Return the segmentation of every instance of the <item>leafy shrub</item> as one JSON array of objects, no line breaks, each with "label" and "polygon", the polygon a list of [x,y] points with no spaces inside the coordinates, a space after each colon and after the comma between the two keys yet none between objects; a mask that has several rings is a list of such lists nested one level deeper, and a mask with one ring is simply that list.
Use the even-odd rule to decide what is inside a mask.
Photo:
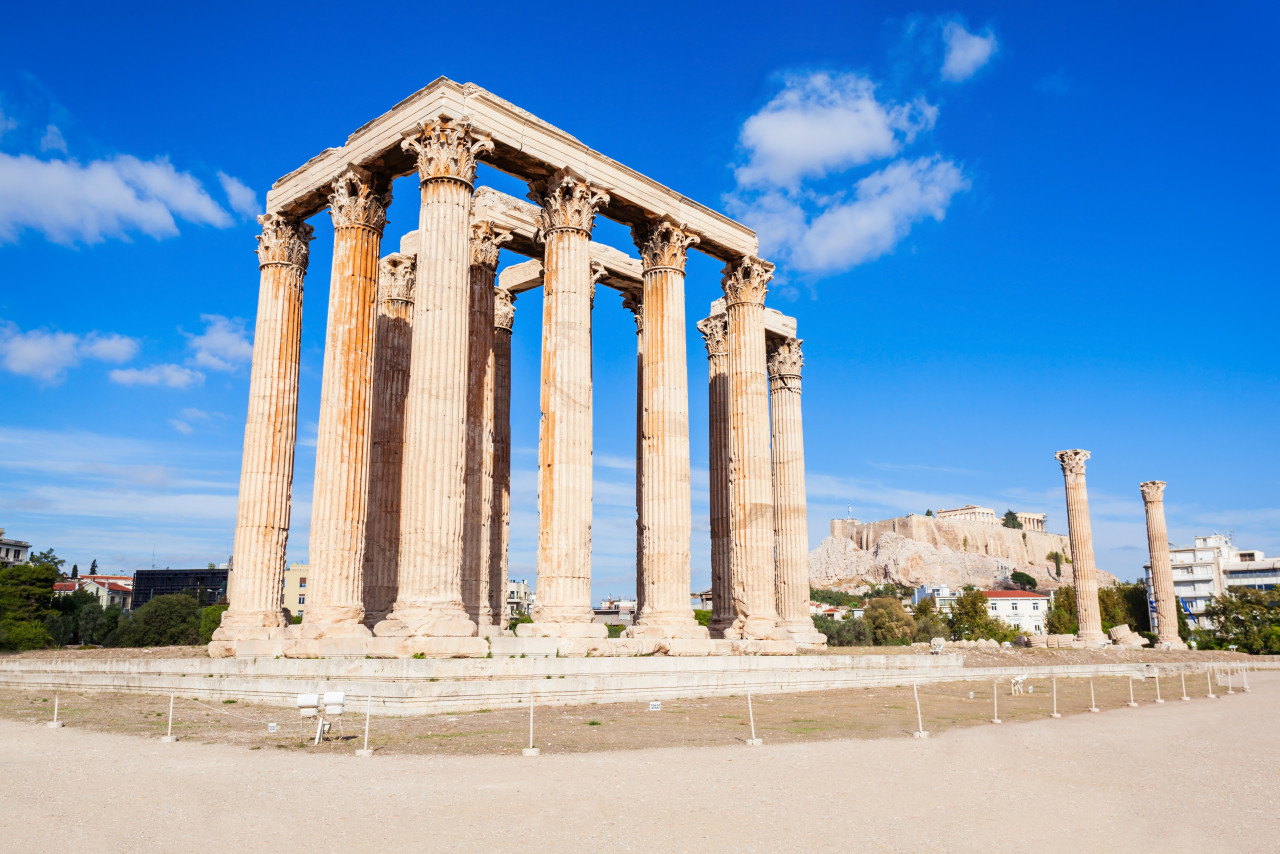
[{"label": "leafy shrub", "polygon": [[202,610],[199,629],[200,642],[208,644],[211,640],[213,632],[219,627],[222,615],[228,608],[226,604],[210,605]]},{"label": "leafy shrub", "polygon": [[699,626],[708,627],[713,612],[709,609],[694,609],[693,614]]},{"label": "leafy shrub", "polygon": [[136,611],[122,619],[115,633],[115,646],[136,647],[194,645],[200,642],[200,629],[201,619],[200,608],[195,598],[182,594],[156,596]]}]

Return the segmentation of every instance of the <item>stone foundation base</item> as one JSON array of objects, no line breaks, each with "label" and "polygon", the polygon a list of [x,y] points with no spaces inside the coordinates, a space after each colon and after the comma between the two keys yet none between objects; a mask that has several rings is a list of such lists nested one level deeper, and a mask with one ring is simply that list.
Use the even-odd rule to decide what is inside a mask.
[{"label": "stone foundation base", "polygon": [[624,638],[661,640],[673,639],[710,640],[710,634],[707,628],[690,621],[691,622],[668,625],[656,625],[650,624],[636,625],[629,627],[622,632]]},{"label": "stone foundation base", "polygon": [[214,641],[208,645],[210,658],[264,659],[311,659],[506,658],[573,658],[659,656],[684,657],[733,656],[794,656],[799,646],[793,641],[727,640],[703,638],[612,638],[521,636],[498,636],[489,637],[367,637],[246,639],[235,641]]},{"label": "stone foundation base", "polygon": [[563,622],[559,623],[545,622],[522,623],[516,626],[516,637],[588,638],[595,638],[604,639],[608,637],[608,629],[604,624],[591,622]]}]

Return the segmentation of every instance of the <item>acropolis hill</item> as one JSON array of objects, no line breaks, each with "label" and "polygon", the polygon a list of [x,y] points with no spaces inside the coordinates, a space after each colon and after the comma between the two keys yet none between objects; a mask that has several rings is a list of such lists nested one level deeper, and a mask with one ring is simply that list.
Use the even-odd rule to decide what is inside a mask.
[{"label": "acropolis hill", "polygon": [[[987,589],[1016,570],[1032,575],[1041,586],[1050,588],[1071,582],[1071,566],[1064,563],[1062,580],[1058,580],[1053,562],[1046,556],[1055,550],[1068,557],[1072,553],[1067,536],[1030,528],[1028,520],[1038,519],[1043,529],[1043,517],[1033,514],[1018,514],[1024,529],[1005,528],[994,514],[981,508],[964,508],[960,511],[940,511],[938,517],[909,514],[903,517],[864,523],[856,519],[832,519],[829,536],[810,554],[810,580],[815,587],[850,590],[865,584],[896,583],[912,587],[935,582],[957,587],[968,584]],[[1100,584],[1115,584],[1115,577],[1099,571]]]}]

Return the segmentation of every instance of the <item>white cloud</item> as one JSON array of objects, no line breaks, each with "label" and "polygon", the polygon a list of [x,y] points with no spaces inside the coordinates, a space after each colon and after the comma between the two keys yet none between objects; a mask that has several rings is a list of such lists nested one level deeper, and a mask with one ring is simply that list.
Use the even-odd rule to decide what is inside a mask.
[{"label": "white cloud", "polygon": [[177,419],[170,419],[169,422],[173,428],[184,435],[189,435],[193,432],[193,428],[187,423]]},{"label": "white cloud", "polygon": [[202,334],[189,336],[188,345],[194,353],[193,360],[196,365],[214,370],[225,371],[234,371],[238,364],[251,362],[252,356],[252,344],[244,320],[216,315],[200,315],[207,326]]},{"label": "white cloud", "polygon": [[10,373],[35,379],[48,384],[58,384],[64,380],[66,371],[77,366],[85,358],[116,363],[122,363],[134,358],[138,349],[138,342],[134,339],[113,333],[92,332],[85,336],[60,331],[36,330],[23,331],[13,322],[0,321],[0,366]]},{"label": "white cloud", "polygon": [[179,413],[182,418],[188,421],[203,421],[211,419],[209,414],[197,408],[184,408]]},{"label": "white cloud", "polygon": [[117,369],[110,372],[110,380],[126,386],[145,385],[184,389],[204,381],[204,376],[201,372],[172,364],[158,364],[140,369]]},{"label": "white cloud", "polygon": [[892,251],[918,221],[930,217],[941,222],[953,196],[970,185],[955,163],[936,157],[897,161],[857,182],[852,199],[830,203],[810,219],[799,204],[777,195],[765,198],[761,206],[747,210],[742,216],[759,232],[763,252],[784,257],[793,268],[809,272],[833,272],[857,266]]},{"label": "white cloud", "polygon": [[955,82],[963,81],[969,78],[988,62],[998,48],[997,40],[989,28],[981,35],[970,33],[958,22],[953,21],[946,24],[943,34],[946,50],[944,61],[941,70],[942,79]]},{"label": "white cloud", "polygon": [[67,146],[64,138],[59,128],[54,124],[47,125],[45,133],[40,142],[40,151],[59,151],[63,153],[67,153]]},{"label": "white cloud", "polygon": [[262,210],[257,199],[256,193],[249,187],[234,177],[220,171],[217,175],[232,210],[247,218],[255,218]]},{"label": "white cloud", "polygon": [[163,157],[149,162],[127,155],[82,164],[74,160],[41,160],[32,156],[0,153],[0,243],[15,241],[24,229],[36,230],[52,241],[60,244],[95,243],[110,237],[126,237],[135,230],[156,238],[178,234],[175,217],[199,224],[226,227],[233,224],[232,217],[207,194],[200,181],[188,173],[178,171]]},{"label": "white cloud", "polygon": [[3,137],[5,133],[17,127],[18,123],[17,120],[8,118],[5,116],[2,105],[0,105],[0,137]]},{"label": "white cloud", "polygon": [[749,154],[749,162],[735,172],[740,186],[772,185],[795,191],[801,179],[828,174],[896,154],[904,141],[911,142],[919,132],[934,127],[938,109],[920,97],[908,104],[881,103],[876,97],[874,82],[857,74],[818,73],[788,79],[782,92],[743,124],[739,139]]}]

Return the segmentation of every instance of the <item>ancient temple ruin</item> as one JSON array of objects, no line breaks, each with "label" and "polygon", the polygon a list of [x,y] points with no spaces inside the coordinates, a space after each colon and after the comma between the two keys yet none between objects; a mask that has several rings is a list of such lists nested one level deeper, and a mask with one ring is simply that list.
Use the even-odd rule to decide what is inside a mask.
[{"label": "ancient temple ruin", "polygon": [[[277,182],[268,195],[258,252],[261,280],[228,611],[209,648],[213,656],[481,656],[548,641],[565,654],[783,654],[824,643],[807,614],[806,518],[800,408],[800,346],[794,321],[763,306],[773,266],[758,257],[755,232],[633,171],[483,89],[440,78]],[[623,638],[608,641],[591,608],[592,432],[591,311],[600,285],[618,292],[637,324],[637,621]],[[537,607],[516,638],[506,631],[504,609],[510,498],[510,359],[517,296],[543,287],[538,490]],[[305,221],[328,208],[334,235],[310,538],[311,581],[304,621],[291,626],[281,606],[297,426],[301,306],[312,228]],[[685,260],[690,248],[724,261],[723,298],[699,324],[709,355],[713,614],[710,631],[696,622],[690,605],[691,513]],[[419,227],[384,257],[381,244],[393,179],[416,171],[420,180]],[[527,181],[534,205],[474,184],[479,161]],[[640,258],[590,240],[597,214],[629,226]],[[502,251],[530,258],[496,274]]]}]

